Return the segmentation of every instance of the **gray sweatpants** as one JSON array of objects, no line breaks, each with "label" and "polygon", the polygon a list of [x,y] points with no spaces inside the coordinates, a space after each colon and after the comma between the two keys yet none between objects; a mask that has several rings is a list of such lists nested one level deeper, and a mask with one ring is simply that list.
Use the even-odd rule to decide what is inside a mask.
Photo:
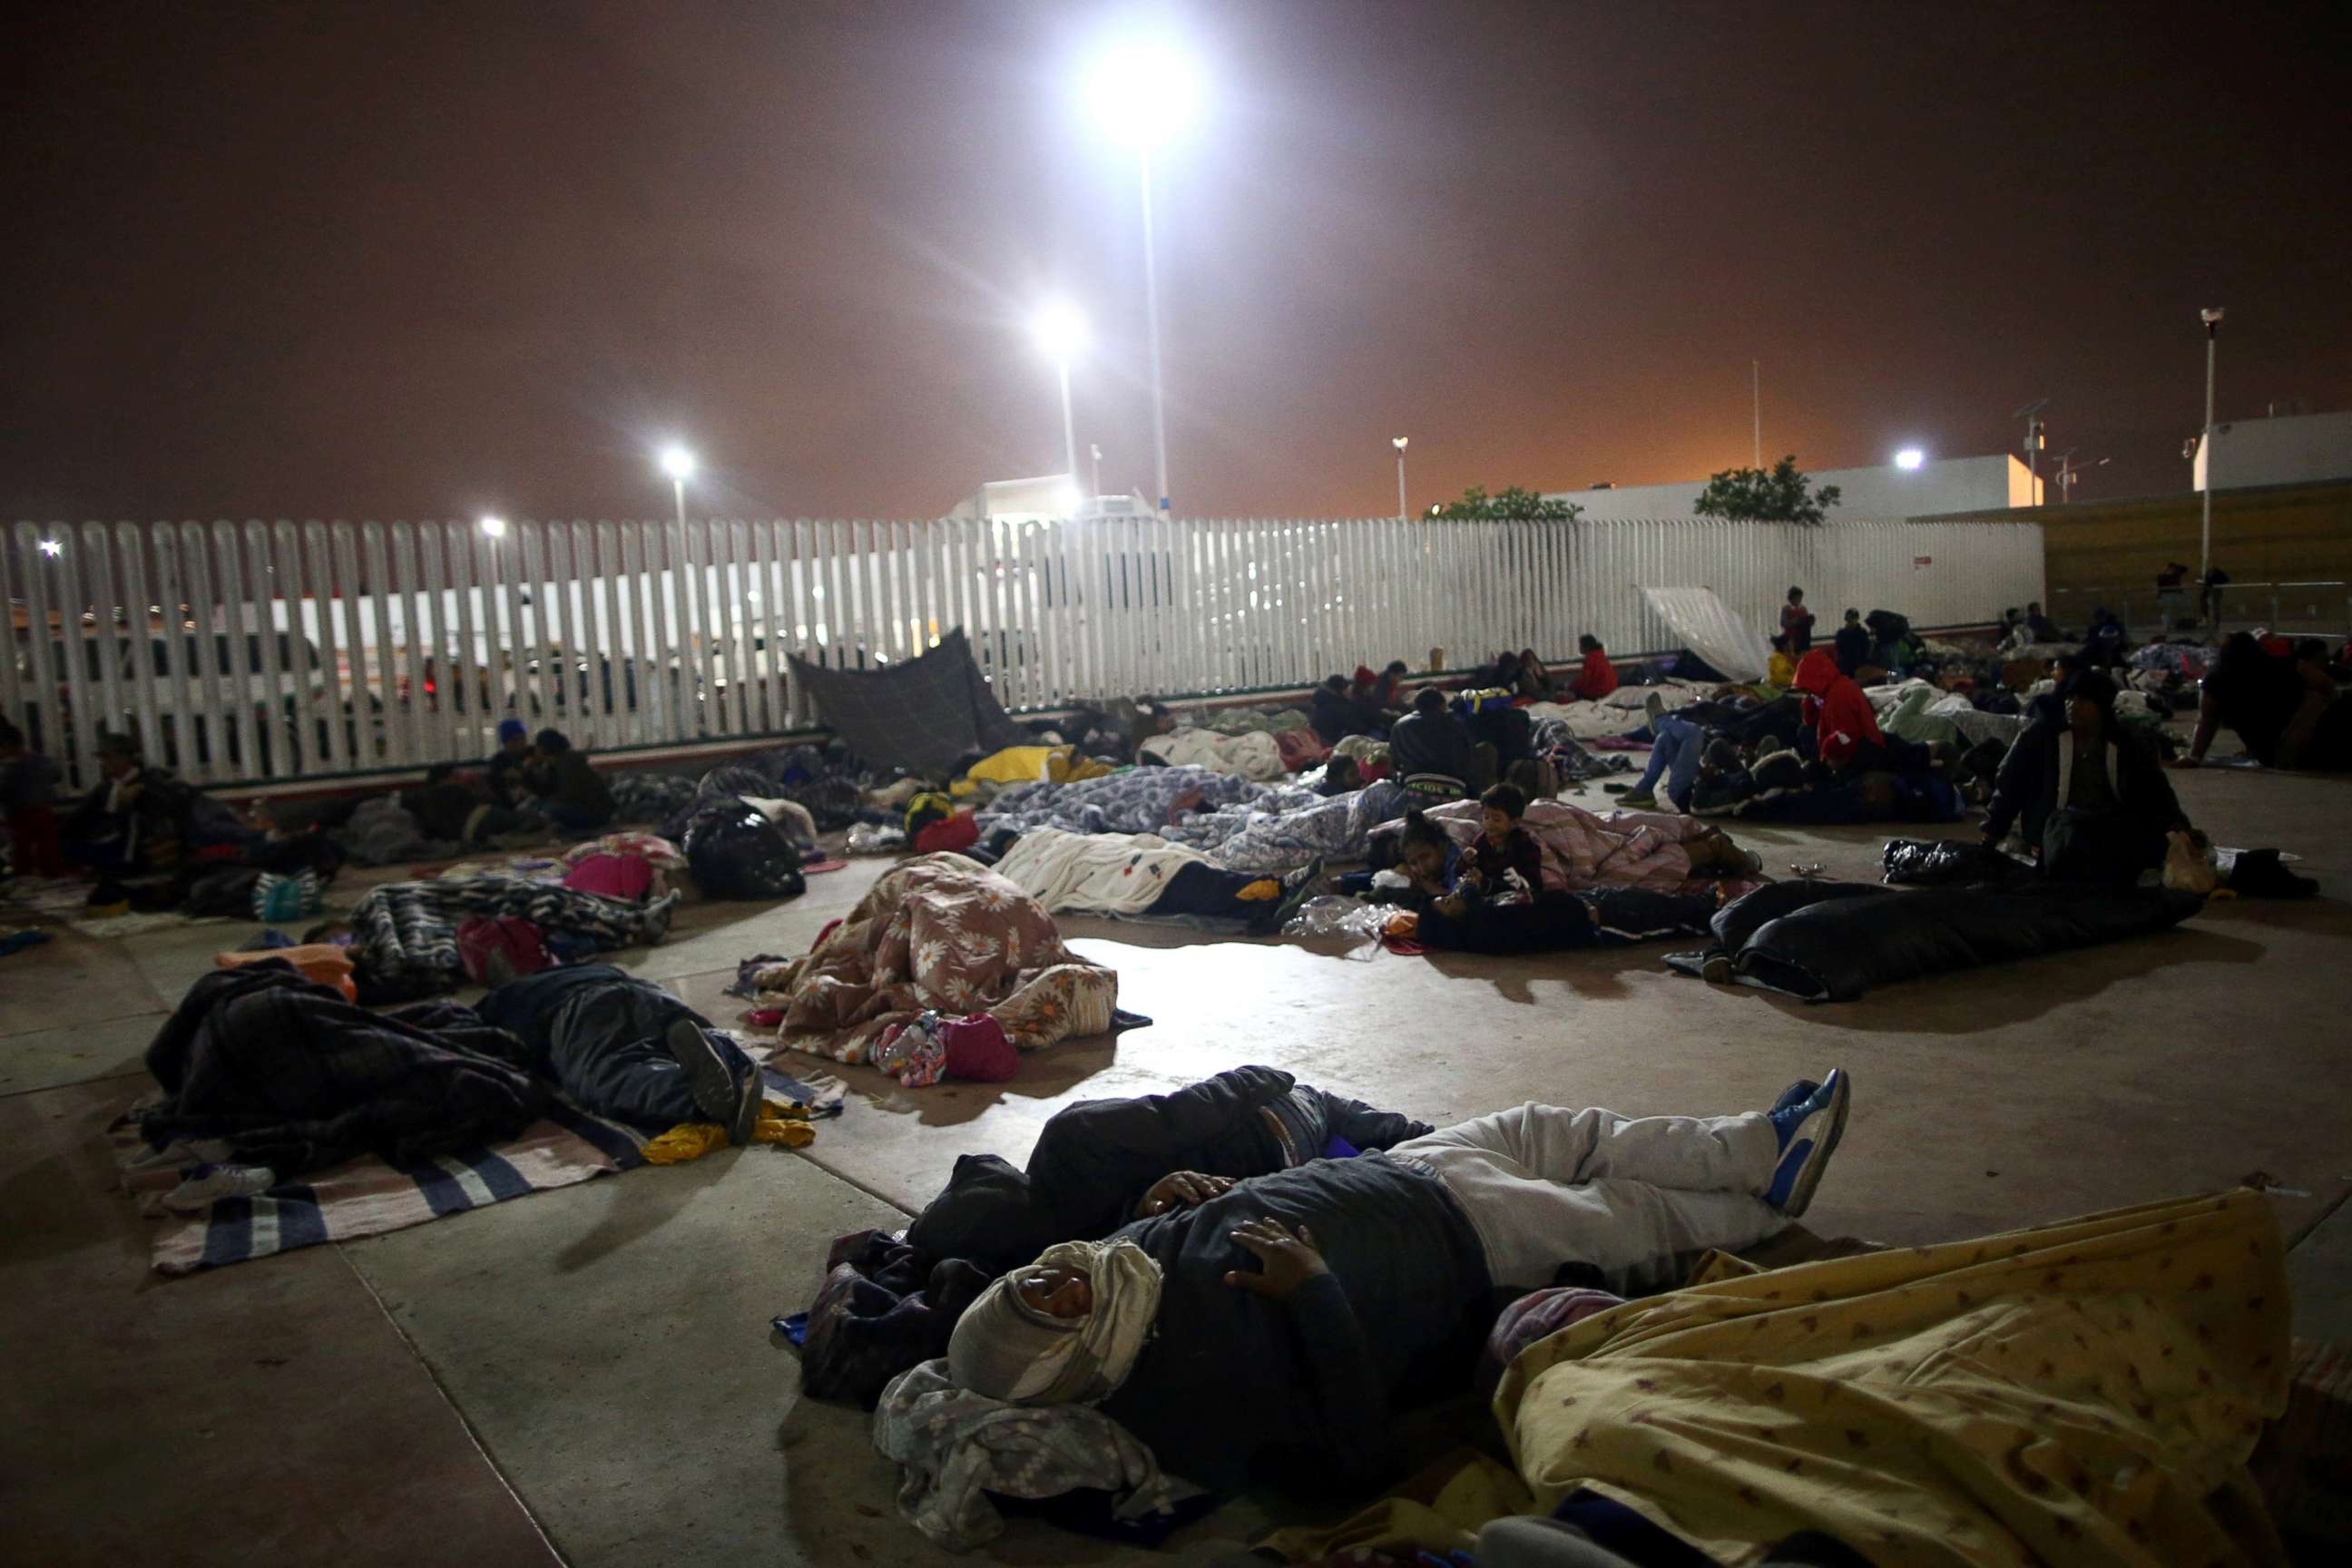
[{"label": "gray sweatpants", "polygon": [[1778,1163],[1777,1138],[1762,1111],[1725,1118],[1662,1117],[1628,1119],[1601,1109],[1573,1110],[1530,1103],[1454,1125],[1396,1146],[1389,1157],[1421,1162],[1444,1181],[1479,1235],[1495,1284],[1526,1290],[1549,1285],[1561,1263],[1582,1262],[1599,1269],[1613,1291],[1646,1290],[1676,1283],[1675,1271],[1690,1255],[1713,1247],[1734,1250],[1780,1230],[1787,1218],[1763,1201]]}]

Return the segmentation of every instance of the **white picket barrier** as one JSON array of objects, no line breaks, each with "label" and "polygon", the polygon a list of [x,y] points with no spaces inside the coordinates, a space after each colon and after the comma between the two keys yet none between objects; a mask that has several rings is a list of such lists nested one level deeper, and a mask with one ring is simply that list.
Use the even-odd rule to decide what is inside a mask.
[{"label": "white picket barrier", "polygon": [[1983,622],[2042,594],[2042,531],[2032,522],[1835,522],[1817,529],[1688,520],[1559,523],[1144,519],[1056,523],[751,521],[515,522],[496,541],[467,522],[17,525],[0,540],[0,592],[12,608],[14,657],[0,662],[0,705],[84,783],[102,729],[135,733],[152,756],[204,783],[250,782],[397,770],[487,755],[501,718],[562,728],[593,752],[657,747],[787,732],[816,722],[785,655],[847,668],[910,659],[959,625],[1005,706],[1033,710],[1118,695],[1190,695],[1304,687],[1330,673],[1398,658],[1465,668],[1507,647],[1568,660],[1586,630],[1620,654],[1672,648],[1675,637],[1644,602],[1643,586],[1707,586],[1757,629],[1773,627],[1787,587],[1803,584],[1825,636],[1844,606],[1895,608],[1921,627]]}]

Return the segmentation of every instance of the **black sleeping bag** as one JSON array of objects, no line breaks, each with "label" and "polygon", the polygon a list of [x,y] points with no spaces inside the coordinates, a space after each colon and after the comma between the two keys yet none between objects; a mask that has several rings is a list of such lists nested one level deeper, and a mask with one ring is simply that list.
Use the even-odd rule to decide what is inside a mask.
[{"label": "black sleeping bag", "polygon": [[682,844],[691,874],[705,897],[731,900],[782,900],[799,896],[805,889],[799,854],[784,830],[740,797],[705,799],[688,816]]},{"label": "black sleeping bag", "polygon": [[1810,1001],[1852,1001],[1875,985],[2124,940],[2168,929],[2201,908],[2200,897],[2158,889],[2124,889],[2035,881],[1999,888],[1927,888],[1906,893],[1872,884],[1796,881],[1768,885],[1724,908],[1713,921],[1717,942],[1742,977]]},{"label": "black sleeping bag", "polygon": [[1503,955],[1619,946],[1676,935],[1704,933],[1713,904],[1709,900],[1658,893],[1641,889],[1612,888],[1574,894],[1552,892],[1526,904],[1471,904],[1458,919],[1432,907],[1419,917],[1417,939],[1427,949]]}]

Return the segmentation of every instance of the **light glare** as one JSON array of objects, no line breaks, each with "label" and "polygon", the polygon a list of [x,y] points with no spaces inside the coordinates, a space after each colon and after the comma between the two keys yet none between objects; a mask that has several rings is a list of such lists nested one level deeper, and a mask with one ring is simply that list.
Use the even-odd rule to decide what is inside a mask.
[{"label": "light glare", "polygon": [[46,557],[56,558],[61,555],[63,546],[61,541],[54,538],[48,538],[38,541],[38,548]]},{"label": "light glare", "polygon": [[1129,43],[1108,53],[1095,68],[1088,79],[1087,95],[1092,113],[1111,136],[1129,145],[1145,150],[1162,145],[1181,133],[1195,116],[1200,90],[1199,70],[1192,58],[1165,41],[1152,40]]},{"label": "light glare", "polygon": [[1087,336],[1087,325],[1083,315],[1066,300],[1055,300],[1040,306],[1031,320],[1031,334],[1041,352],[1055,362],[1067,362],[1084,347]]},{"label": "light glare", "polygon": [[506,537],[509,523],[503,518],[493,515],[485,515],[479,521],[480,531],[488,538],[495,540]]},{"label": "light glare", "polygon": [[1925,459],[1925,453],[1917,447],[1908,447],[1896,452],[1894,459],[1895,466],[1904,470],[1916,470],[1921,468]]},{"label": "light glare", "polygon": [[697,459],[692,452],[681,445],[673,444],[664,447],[659,454],[659,463],[663,472],[675,480],[682,481],[692,478],[697,470]]}]

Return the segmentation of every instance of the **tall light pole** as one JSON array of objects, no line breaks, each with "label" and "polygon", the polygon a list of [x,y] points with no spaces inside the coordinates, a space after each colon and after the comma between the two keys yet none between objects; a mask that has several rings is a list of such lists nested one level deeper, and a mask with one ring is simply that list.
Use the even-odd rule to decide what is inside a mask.
[{"label": "tall light pole", "polygon": [[1070,378],[1070,360],[1084,345],[1087,326],[1081,314],[1066,301],[1053,300],[1039,308],[1032,321],[1032,334],[1040,350],[1055,362],[1058,374],[1066,457],[1065,472],[1073,487],[1076,482],[1076,451]]},{"label": "tall light pole", "polygon": [[1408,437],[1400,436],[1392,438],[1391,444],[1396,453],[1399,510],[1398,514],[1400,521],[1409,521],[1406,486],[1405,458]]},{"label": "tall light pole", "polygon": [[1090,443],[1091,473],[1092,489],[1094,495],[1099,500],[1102,493],[1099,469],[1102,454],[1102,449],[1098,444]]},{"label": "tall light pole", "polygon": [[2202,460],[2202,510],[2200,561],[2200,585],[2211,570],[2210,549],[2212,493],[2216,476],[2213,446],[2215,403],[2215,372],[2218,329],[2225,312],[2222,308],[2206,308],[2200,312],[2207,335],[2205,389],[2205,413],[2200,454]]},{"label": "tall light pole", "polygon": [[1165,424],[1165,405],[1151,184],[1151,151],[1179,134],[1192,113],[1197,95],[1197,74],[1191,59],[1166,43],[1151,42],[1132,45],[1108,57],[1096,69],[1088,87],[1093,109],[1108,131],[1137,152],[1141,197],[1143,247],[1158,505],[1162,513],[1171,510]]},{"label": "tall light pole", "polygon": [[682,531],[686,521],[683,492],[685,484],[697,471],[697,459],[691,451],[681,445],[672,444],[662,448],[658,459],[661,469],[673,482],[677,521]]}]

